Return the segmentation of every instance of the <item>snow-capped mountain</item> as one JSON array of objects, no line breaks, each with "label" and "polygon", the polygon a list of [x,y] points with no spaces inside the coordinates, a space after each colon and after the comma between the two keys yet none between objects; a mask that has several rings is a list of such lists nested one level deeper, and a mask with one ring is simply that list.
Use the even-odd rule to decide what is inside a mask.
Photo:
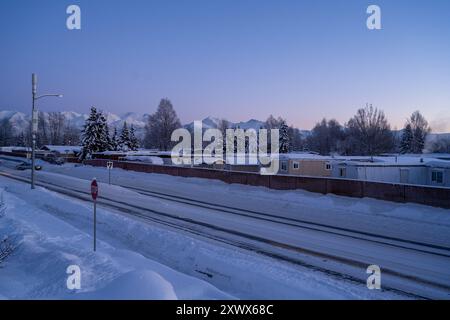
[{"label": "snow-capped mountain", "polygon": [[[143,131],[148,118],[148,114],[142,115],[130,112],[120,116],[109,112],[103,112],[107,118],[107,121],[110,127],[114,127],[121,128],[126,121],[128,126],[133,125],[137,131]],[[31,115],[16,111],[5,110],[0,112],[0,121],[6,119],[12,126],[14,134],[17,134],[28,129],[31,118]],[[61,112],[69,123],[74,126],[81,129],[89,115],[70,111]],[[48,113],[44,111],[44,118],[48,121]]]},{"label": "snow-capped mountain", "polygon": [[[255,120],[256,119],[251,119],[251,120],[243,122],[243,121],[235,123],[231,122],[229,122],[229,127],[232,128],[238,128],[238,127],[245,130],[250,128],[253,129],[257,130],[263,127],[264,123],[263,121]],[[205,129],[218,128],[221,119],[213,117],[208,117],[202,120],[202,128]],[[190,123],[185,125],[184,127],[190,130],[193,129],[194,123],[192,122]]]}]

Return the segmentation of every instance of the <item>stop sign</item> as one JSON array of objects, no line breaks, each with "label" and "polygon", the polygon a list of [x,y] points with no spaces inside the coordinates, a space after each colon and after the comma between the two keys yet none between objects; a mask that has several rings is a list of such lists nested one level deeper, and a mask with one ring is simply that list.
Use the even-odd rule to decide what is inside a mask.
[{"label": "stop sign", "polygon": [[91,183],[91,195],[93,200],[96,200],[98,195],[98,185],[96,179],[94,178]]}]

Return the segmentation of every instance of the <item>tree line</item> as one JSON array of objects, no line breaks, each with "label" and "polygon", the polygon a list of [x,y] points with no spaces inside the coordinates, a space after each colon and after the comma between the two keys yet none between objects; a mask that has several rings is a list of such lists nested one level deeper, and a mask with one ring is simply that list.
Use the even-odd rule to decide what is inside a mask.
[{"label": "tree line", "polygon": [[[285,153],[295,151],[312,151],[324,155],[336,154],[347,155],[374,155],[391,152],[408,153],[423,153],[427,136],[431,131],[427,121],[419,111],[414,112],[405,123],[403,130],[399,131],[393,131],[383,111],[376,108],[371,105],[358,109],[354,116],[342,125],[335,119],[323,119],[308,133],[287,125],[287,121],[281,117],[275,118],[272,114],[268,117],[261,127],[270,130],[279,129],[279,153]],[[128,127],[126,121],[119,134],[116,127],[111,133],[104,115],[93,106],[80,135],[79,129],[65,119],[64,115],[59,112],[50,112],[46,120],[44,113],[39,113],[38,126],[37,145],[41,146],[46,144],[61,145],[82,145],[85,150],[83,158],[94,152],[111,151],[136,150],[141,145],[149,149],[156,149],[164,151],[171,150],[176,142],[171,141],[171,133],[182,126],[170,99],[165,98],[160,101],[155,113],[149,116],[142,141],[137,138],[133,126]],[[17,136],[13,136],[11,125],[7,120],[3,120],[0,126],[0,145],[8,145],[27,146],[31,145],[31,129],[21,133]],[[438,140],[430,144],[428,152],[450,152],[450,141]],[[235,129],[232,124],[225,119],[221,119],[218,124],[218,128],[226,137],[226,129]]]},{"label": "tree line", "polygon": [[398,132],[392,131],[389,123],[383,111],[373,107],[372,105],[368,105],[364,108],[359,109],[353,117],[344,125],[333,119],[329,120],[324,119],[315,125],[310,134],[305,140],[305,148],[320,153],[318,154],[327,155],[335,153],[343,155],[367,155],[371,156],[383,153],[397,152],[405,154],[408,153],[422,153],[424,149],[427,136],[431,131],[427,121],[419,111],[415,111],[406,122],[403,130]]}]

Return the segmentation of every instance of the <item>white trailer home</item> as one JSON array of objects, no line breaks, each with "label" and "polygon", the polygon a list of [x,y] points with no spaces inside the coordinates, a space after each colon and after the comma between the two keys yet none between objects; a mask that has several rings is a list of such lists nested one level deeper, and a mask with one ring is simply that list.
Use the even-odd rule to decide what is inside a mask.
[{"label": "white trailer home", "polygon": [[332,164],[332,177],[380,182],[395,183],[412,184],[421,185],[430,185],[446,187],[450,187],[450,161],[418,158],[416,161],[390,161],[393,159],[387,159],[377,158],[372,161],[337,161]]}]

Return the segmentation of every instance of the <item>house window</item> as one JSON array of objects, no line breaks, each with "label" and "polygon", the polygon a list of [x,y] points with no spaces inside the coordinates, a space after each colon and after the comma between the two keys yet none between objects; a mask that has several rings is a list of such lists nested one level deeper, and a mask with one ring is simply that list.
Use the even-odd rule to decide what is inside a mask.
[{"label": "house window", "polygon": [[300,165],[298,161],[294,161],[296,162],[293,162],[293,169],[299,169],[299,165]]},{"label": "house window", "polygon": [[340,177],[345,177],[346,175],[346,169],[345,168],[341,168],[340,167],[339,172]]},{"label": "house window", "polygon": [[288,171],[288,167],[287,162],[283,162],[285,161],[281,162],[281,170],[284,171]]},{"label": "house window", "polygon": [[433,183],[442,184],[443,182],[443,172],[441,171],[432,171],[432,174],[431,179]]},{"label": "house window", "polygon": [[330,169],[331,171],[331,164],[330,163],[326,163],[325,165],[325,169],[329,171]]}]

